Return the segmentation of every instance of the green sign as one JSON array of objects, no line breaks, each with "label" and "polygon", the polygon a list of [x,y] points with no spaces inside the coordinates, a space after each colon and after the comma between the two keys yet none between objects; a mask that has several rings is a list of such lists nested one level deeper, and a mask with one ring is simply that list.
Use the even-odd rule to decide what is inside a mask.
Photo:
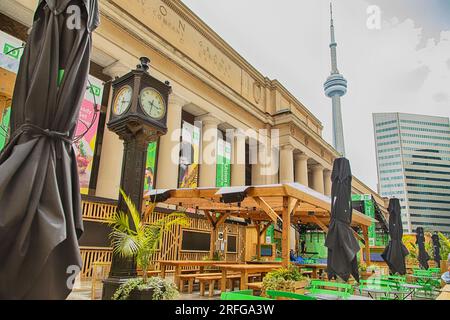
[{"label": "green sign", "polygon": [[11,108],[6,108],[3,113],[3,114],[0,115],[0,152],[4,148],[7,142],[7,137],[9,130],[10,116],[11,112]]},{"label": "green sign", "polygon": [[[364,206],[364,214],[370,217],[375,219],[375,206],[373,202],[372,197],[370,194],[356,194],[352,195],[352,201],[362,201]],[[369,226],[368,230],[369,244],[371,246],[375,246],[376,244],[377,239],[376,228],[376,223],[374,222]]]},{"label": "green sign", "polygon": [[[266,233],[266,243],[269,244],[273,244],[275,239],[274,238],[274,225],[272,224],[267,228]],[[270,238],[270,242],[269,240]]]},{"label": "green sign", "polygon": [[218,139],[217,150],[217,154],[216,177],[216,187],[226,187],[231,186],[231,143],[227,142],[222,139]]},{"label": "green sign", "polygon": [[157,156],[157,142],[154,142],[149,144],[147,152],[147,156],[145,173],[144,188],[144,192],[146,192],[153,189],[154,188],[155,176],[156,154]]},{"label": "green sign", "polygon": [[5,43],[3,49],[3,54],[18,60],[20,58],[22,51],[22,49],[16,49],[16,47],[8,43]]}]

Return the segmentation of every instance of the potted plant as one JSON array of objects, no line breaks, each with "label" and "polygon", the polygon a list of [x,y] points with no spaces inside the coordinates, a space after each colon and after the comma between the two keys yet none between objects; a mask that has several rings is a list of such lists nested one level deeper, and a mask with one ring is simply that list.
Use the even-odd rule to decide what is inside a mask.
[{"label": "potted plant", "polygon": [[266,290],[272,290],[288,292],[292,292],[302,294],[305,292],[305,288],[309,285],[309,280],[306,276],[305,278],[296,267],[291,266],[288,268],[281,268],[268,273],[263,280],[262,289],[262,293],[265,295]]},{"label": "potted plant", "polygon": [[358,267],[361,279],[366,280],[370,278],[374,273],[374,270],[370,271],[365,263],[360,263]]},{"label": "potted plant", "polygon": [[171,299],[175,298],[178,293],[174,284],[164,279],[156,277],[148,278],[147,272],[150,266],[150,260],[152,256],[157,250],[161,242],[164,231],[168,230],[175,225],[187,226],[187,218],[184,214],[178,213],[172,213],[150,225],[146,223],[148,215],[152,213],[155,206],[152,204],[152,210],[147,211],[147,216],[142,216],[128,196],[121,190],[121,194],[128,208],[130,215],[132,224],[131,226],[129,216],[123,212],[117,212],[107,221],[112,229],[110,235],[113,252],[117,255],[124,258],[136,258],[137,266],[143,270],[143,278],[134,278],[129,280],[120,286],[113,296],[112,300],[152,300]]}]

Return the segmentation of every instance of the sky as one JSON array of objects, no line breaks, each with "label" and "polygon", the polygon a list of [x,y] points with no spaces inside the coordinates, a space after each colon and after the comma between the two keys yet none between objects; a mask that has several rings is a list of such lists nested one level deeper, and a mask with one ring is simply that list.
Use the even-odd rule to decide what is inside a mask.
[{"label": "sky", "polygon": [[[338,70],[348,79],[348,93],[342,100],[342,107],[347,158],[351,161],[353,174],[373,189],[377,191],[377,176],[372,114],[380,112],[400,112],[450,117],[450,0],[333,0],[334,17],[338,47]],[[332,136],[331,101],[323,95],[323,84],[330,72],[329,0],[184,0],[182,1],[250,63],[266,76],[279,81],[303,103],[324,125],[323,137],[331,144]],[[380,29],[367,28],[368,8],[374,4],[382,11]]]}]

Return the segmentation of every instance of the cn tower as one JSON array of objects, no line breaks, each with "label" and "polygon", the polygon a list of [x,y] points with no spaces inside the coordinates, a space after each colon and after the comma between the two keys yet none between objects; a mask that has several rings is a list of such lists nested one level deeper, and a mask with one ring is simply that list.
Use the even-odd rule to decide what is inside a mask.
[{"label": "cn tower", "polygon": [[331,41],[330,45],[331,53],[331,73],[324,85],[325,95],[332,99],[333,136],[333,147],[343,156],[345,156],[345,148],[342,117],[341,106],[341,97],[345,95],[347,91],[347,80],[339,72],[337,64],[337,45],[334,28],[332,4],[330,2],[330,7],[331,21],[330,25]]}]

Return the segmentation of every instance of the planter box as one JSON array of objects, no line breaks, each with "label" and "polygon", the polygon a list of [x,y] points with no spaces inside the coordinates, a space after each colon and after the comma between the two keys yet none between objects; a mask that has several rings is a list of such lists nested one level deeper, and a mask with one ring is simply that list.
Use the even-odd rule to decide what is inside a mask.
[{"label": "planter box", "polygon": [[131,291],[129,296],[127,300],[153,300],[154,289],[136,290],[136,289],[132,291]]},{"label": "planter box", "polygon": [[276,291],[292,292],[294,293],[301,294],[305,294],[305,288],[309,285],[309,281],[307,280],[304,280],[300,281],[296,281],[293,286],[289,286],[283,287],[284,286],[279,287]]}]

